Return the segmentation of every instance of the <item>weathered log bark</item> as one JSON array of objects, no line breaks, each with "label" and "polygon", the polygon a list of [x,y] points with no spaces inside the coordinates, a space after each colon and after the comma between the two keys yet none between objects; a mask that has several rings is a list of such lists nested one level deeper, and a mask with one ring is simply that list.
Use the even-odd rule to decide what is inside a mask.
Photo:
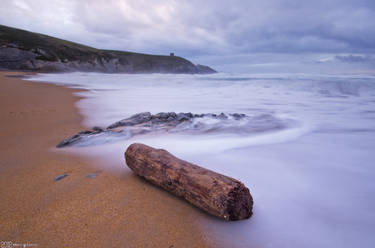
[{"label": "weathered log bark", "polygon": [[237,180],[217,173],[203,168],[194,164],[178,159],[165,150],[157,149],[141,144],[136,143],[129,146],[125,153],[125,159],[127,164],[136,174],[174,194],[185,199],[192,204],[206,211],[211,214],[226,220],[238,220],[250,218],[252,214],[253,200],[248,188],[244,186],[244,184]]}]

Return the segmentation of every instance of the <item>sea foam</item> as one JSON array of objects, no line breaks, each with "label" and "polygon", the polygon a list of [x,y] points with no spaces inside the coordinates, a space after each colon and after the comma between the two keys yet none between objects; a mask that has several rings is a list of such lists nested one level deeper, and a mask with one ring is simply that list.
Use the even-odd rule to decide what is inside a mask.
[{"label": "sea foam", "polygon": [[[88,90],[77,93],[84,98],[76,104],[84,117],[84,124],[89,127],[98,126],[106,127],[112,123],[140,112],[149,111],[155,114],[159,112],[228,113],[242,113],[255,118],[249,128],[236,127],[231,133],[221,130],[213,133],[201,132],[197,134],[188,133],[189,128],[178,133],[149,134],[118,140],[114,137],[101,137],[110,142],[96,143],[95,147],[69,148],[70,151],[86,153],[104,160],[111,160],[123,171],[123,153],[128,145],[134,142],[140,142],[167,150],[179,157],[243,181],[250,189],[255,201],[254,215],[250,220],[233,223],[226,223],[207,216],[202,221],[202,227],[213,237],[227,247],[372,247],[375,242],[373,231],[375,227],[374,201],[375,187],[375,121],[375,77],[368,75],[268,74],[236,74],[222,73],[210,75],[179,75],[157,74],[138,75],[87,73],[69,73],[65,74],[38,74],[30,80],[50,82]],[[284,128],[277,128],[277,121],[287,123]],[[264,117],[257,121],[256,116]]]}]

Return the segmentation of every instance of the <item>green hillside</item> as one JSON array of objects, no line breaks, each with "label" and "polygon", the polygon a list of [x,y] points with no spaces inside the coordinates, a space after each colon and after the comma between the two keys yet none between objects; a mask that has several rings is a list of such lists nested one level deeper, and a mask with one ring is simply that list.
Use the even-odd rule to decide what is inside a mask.
[{"label": "green hillside", "polygon": [[0,68],[11,69],[17,69],[41,71],[96,71],[140,73],[147,72],[176,73],[211,73],[215,71],[207,67],[193,64],[189,61],[181,57],[175,56],[150,55],[130,52],[109,50],[102,50],[76,43],[37,33],[27,31],[0,25]]}]

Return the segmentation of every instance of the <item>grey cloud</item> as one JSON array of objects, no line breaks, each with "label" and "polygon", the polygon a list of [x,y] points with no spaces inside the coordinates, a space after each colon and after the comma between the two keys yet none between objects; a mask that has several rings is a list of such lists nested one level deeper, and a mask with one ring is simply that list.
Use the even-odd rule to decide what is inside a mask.
[{"label": "grey cloud", "polygon": [[375,64],[375,57],[370,55],[355,55],[349,54],[351,55],[339,55],[335,56],[335,60],[338,61],[346,63],[368,63]]},{"label": "grey cloud", "polygon": [[0,11],[0,23],[52,35],[101,48],[117,49],[166,54],[171,51],[183,56],[255,53],[366,53],[375,53],[375,0],[325,0],[309,1],[287,0],[254,0],[250,1],[196,0],[161,0],[155,1],[139,0],[135,1],[117,0],[2,0],[2,7]]}]

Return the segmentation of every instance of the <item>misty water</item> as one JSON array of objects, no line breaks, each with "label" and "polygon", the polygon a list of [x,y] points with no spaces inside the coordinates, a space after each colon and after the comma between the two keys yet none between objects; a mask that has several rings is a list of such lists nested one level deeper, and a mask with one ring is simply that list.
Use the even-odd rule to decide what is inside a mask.
[{"label": "misty water", "polygon": [[167,150],[181,158],[240,180],[250,189],[254,199],[254,214],[251,219],[237,222],[226,222],[206,216],[202,219],[200,228],[225,246],[229,247],[374,247],[375,238],[375,77],[370,75],[269,74],[239,74],[221,73],[210,75],[179,75],[157,74],[140,75],[85,73],[67,73],[63,74],[38,74],[30,80],[51,82],[89,90],[77,94],[83,97],[77,104],[87,127],[100,126],[105,127],[117,121],[140,112],[149,111],[154,114],[161,112],[224,113],[239,113],[248,115],[251,121],[229,129],[219,129],[215,132],[183,132],[161,133],[122,138],[102,137],[85,148],[75,147],[75,151],[90,152],[103,159],[118,160],[123,167],[123,153],[130,143],[139,142]]}]

